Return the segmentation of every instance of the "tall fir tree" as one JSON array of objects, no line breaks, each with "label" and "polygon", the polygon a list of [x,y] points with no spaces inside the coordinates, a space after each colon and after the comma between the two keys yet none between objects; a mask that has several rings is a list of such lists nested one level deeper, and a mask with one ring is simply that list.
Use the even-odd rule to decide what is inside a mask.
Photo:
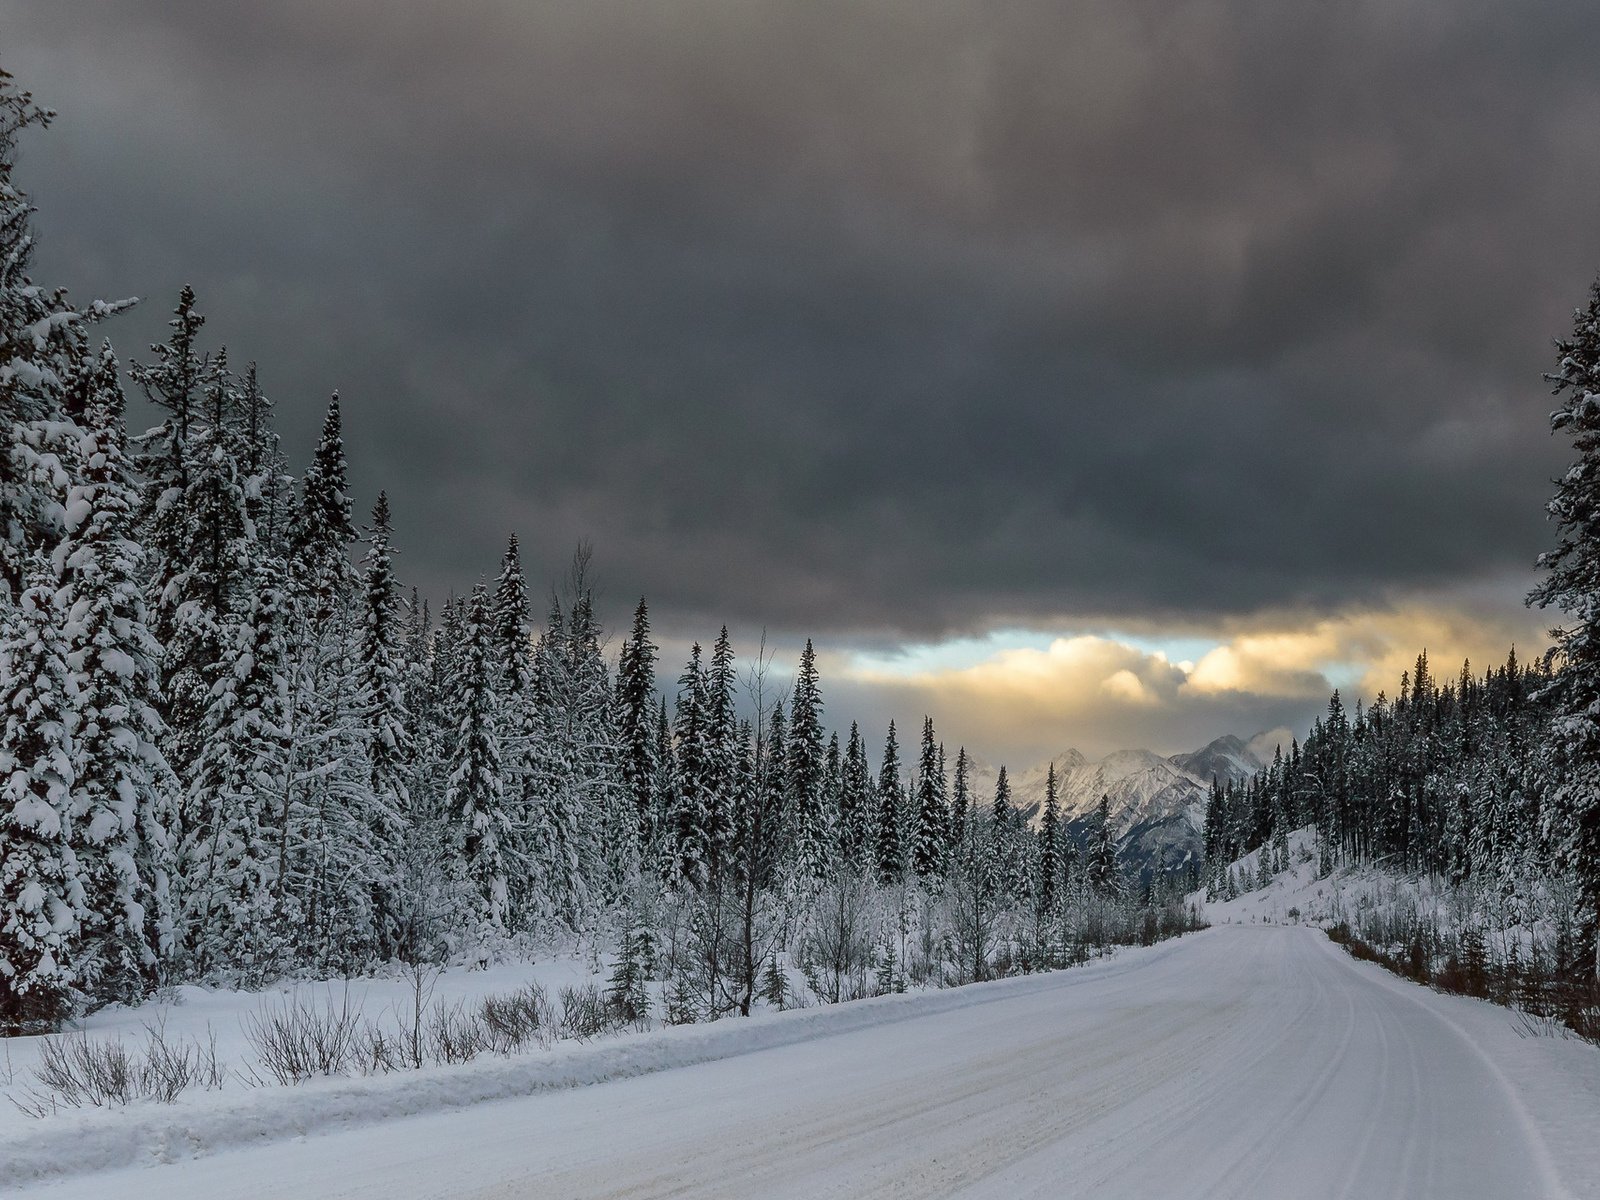
[{"label": "tall fir tree", "polygon": [[79,976],[77,954],[87,899],[73,846],[80,833],[72,828],[77,752],[73,734],[79,702],[56,596],[56,576],[43,554],[31,558],[27,586],[0,629],[0,817],[0,1032],[35,1032],[54,1025],[70,1013]]},{"label": "tall fir tree", "polygon": [[1563,612],[1566,622],[1552,630],[1557,668],[1547,696],[1554,709],[1550,745],[1557,783],[1549,799],[1558,817],[1560,850],[1577,881],[1583,909],[1583,936],[1600,977],[1600,282],[1593,284],[1586,307],[1575,313],[1573,334],[1557,343],[1558,369],[1546,377],[1559,401],[1549,420],[1552,432],[1571,439],[1576,459],[1559,481],[1545,509],[1557,528],[1557,546],[1539,556],[1545,577],[1529,596],[1531,603]]},{"label": "tall fir tree", "polygon": [[653,797],[658,773],[659,733],[655,679],[657,648],[651,639],[648,608],[642,596],[635,610],[631,630],[620,651],[616,685],[616,722],[622,746],[622,771],[624,784],[633,805],[641,846],[654,846],[657,833],[653,816]]},{"label": "tall fir tree", "polygon": [[830,833],[837,815],[829,810],[824,786],[825,750],[822,724],[823,704],[814,648],[808,637],[801,655],[789,712],[789,729],[787,773],[791,799],[791,820],[794,833],[796,864],[804,876],[814,880],[822,878],[828,869],[831,850]]},{"label": "tall fir tree", "polygon": [[446,800],[459,870],[469,891],[477,937],[491,940],[506,932],[508,919],[508,885],[502,845],[509,829],[505,811],[498,724],[498,701],[494,684],[500,667],[495,658],[495,639],[487,590],[481,583],[474,591],[463,629],[462,692]]},{"label": "tall fir tree", "polygon": [[1038,879],[1036,889],[1037,907],[1042,914],[1054,911],[1059,898],[1062,873],[1062,856],[1058,785],[1055,765],[1052,760],[1047,771],[1046,790],[1039,831]]},{"label": "tall fir tree", "polygon": [[845,860],[859,868],[876,861],[876,797],[865,745],[857,723],[852,722],[843,760],[840,793],[840,849]]},{"label": "tall fir tree", "polygon": [[944,866],[944,852],[948,829],[948,817],[943,798],[943,769],[931,716],[925,717],[918,764],[918,774],[912,823],[913,835],[911,848],[912,866],[919,878],[927,879],[938,874]]},{"label": "tall fir tree", "polygon": [[136,1001],[160,978],[159,966],[175,949],[172,905],[173,829],[179,784],[160,750],[162,729],[158,713],[160,649],[146,623],[140,548],[133,538],[138,495],[127,456],[123,398],[115,356],[106,344],[88,375],[76,482],[68,495],[63,540],[58,550],[67,602],[68,661],[76,679],[79,719],[73,823],[78,832],[77,854],[85,892],[83,978],[97,1000]]},{"label": "tall fir tree", "polygon": [[370,798],[369,825],[374,910],[378,917],[377,935],[380,953],[391,952],[397,943],[393,917],[400,907],[400,898],[395,894],[402,850],[413,815],[410,792],[415,758],[411,715],[407,707],[406,641],[401,598],[391,558],[392,527],[387,495],[381,491],[373,509],[362,586],[362,603],[357,666],[361,725],[366,733],[365,759],[369,773],[366,794]]},{"label": "tall fir tree", "polygon": [[878,776],[876,804],[876,864],[879,877],[886,882],[898,879],[907,865],[905,840],[907,807],[895,723],[891,720],[886,738],[882,762]]}]

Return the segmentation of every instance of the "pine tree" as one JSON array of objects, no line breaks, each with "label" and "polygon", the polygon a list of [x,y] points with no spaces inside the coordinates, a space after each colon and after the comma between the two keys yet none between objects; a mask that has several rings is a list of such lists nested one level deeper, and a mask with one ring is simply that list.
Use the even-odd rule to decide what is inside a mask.
[{"label": "pine tree", "polygon": [[655,678],[657,648],[650,638],[649,615],[645,600],[641,597],[634,614],[632,629],[620,652],[617,671],[616,720],[622,747],[622,773],[625,786],[634,806],[641,846],[653,845],[656,833],[652,812],[658,769],[659,732]]},{"label": "pine tree", "polygon": [[284,887],[287,876],[286,814],[292,765],[286,734],[289,707],[288,634],[293,614],[280,563],[263,555],[249,560],[246,579],[222,625],[218,660],[208,668],[206,693],[209,701],[197,730],[200,753],[188,772],[183,833],[180,845],[183,879],[181,938],[192,972],[202,975],[218,970],[258,984],[283,966],[284,943],[301,919]]},{"label": "pine tree", "polygon": [[1059,896],[1059,889],[1062,873],[1061,834],[1057,777],[1053,760],[1047,771],[1046,792],[1039,832],[1038,878],[1036,889],[1037,911],[1044,913],[1054,912]]},{"label": "pine tree", "polygon": [[880,879],[886,882],[899,878],[906,865],[904,837],[906,824],[905,801],[895,723],[891,719],[886,740],[882,764],[878,775],[876,830],[877,836],[876,865]]},{"label": "pine tree", "polygon": [[676,708],[676,784],[671,822],[672,879],[693,888],[703,887],[709,879],[707,828],[710,818],[709,747],[706,682],[699,643],[691,648],[691,657],[679,681]]},{"label": "pine tree", "polygon": [[79,701],[62,631],[64,616],[57,603],[55,575],[42,555],[32,557],[27,586],[0,631],[0,699],[5,723],[0,733],[0,911],[0,1032],[33,1032],[52,1026],[70,1014],[78,973],[75,953],[86,902],[79,864],[72,849],[77,833],[71,826],[77,752],[72,733]]},{"label": "pine tree", "polygon": [[824,786],[825,754],[821,721],[823,706],[819,686],[815,654],[811,640],[807,639],[800,661],[790,708],[787,773],[790,790],[797,866],[804,876],[814,880],[822,878],[828,869],[832,846],[831,830],[836,818],[827,806]]},{"label": "pine tree", "polygon": [[474,590],[463,635],[462,699],[446,800],[459,868],[471,894],[478,937],[491,939],[506,932],[508,913],[508,885],[502,847],[508,828],[504,806],[495,679],[499,669],[487,589],[480,583]]},{"label": "pine tree", "polygon": [[1550,746],[1558,781],[1550,798],[1559,826],[1559,846],[1577,881],[1585,914],[1582,933],[1600,976],[1600,282],[1592,286],[1587,306],[1575,314],[1573,335],[1557,343],[1558,369],[1546,377],[1560,401],[1550,419],[1552,432],[1570,437],[1577,455],[1545,508],[1557,527],[1557,546],[1539,556],[1545,577],[1529,596],[1531,604],[1564,612],[1568,622],[1552,631],[1558,668],[1547,695],[1554,709]]},{"label": "pine tree", "polygon": [[653,863],[663,878],[668,878],[669,852],[672,845],[671,831],[677,785],[677,762],[665,696],[657,701],[654,767],[650,788],[649,806],[651,838],[647,843]]},{"label": "pine tree", "polygon": [[288,780],[296,802],[288,814],[290,883],[303,910],[307,957],[328,969],[351,970],[372,958],[381,939],[373,898],[392,869],[395,828],[391,813],[383,812],[371,791],[372,774],[365,754],[373,739],[358,686],[359,626],[352,548],[355,542],[338,394],[331,398],[313,460],[302,481],[301,502],[294,533],[298,630],[290,713],[295,768]]},{"label": "pine tree", "polygon": [[68,479],[61,456],[72,449],[77,431],[73,420],[83,409],[75,399],[74,378],[94,357],[87,349],[86,326],[128,305],[97,302],[80,312],[67,303],[64,290],[41,287],[28,276],[33,250],[32,207],[14,179],[17,141],[24,129],[48,126],[52,114],[36,105],[29,93],[18,91],[10,75],[0,70],[0,602],[13,601],[23,588],[26,565],[32,554],[51,551],[61,531],[62,504]]},{"label": "pine tree", "polygon": [[912,866],[919,878],[927,879],[940,873],[943,868],[948,819],[941,793],[943,772],[932,717],[925,717],[920,750],[913,821]]},{"label": "pine tree", "polygon": [[607,1000],[614,1012],[624,1021],[635,1022],[646,1020],[650,1014],[649,982],[651,933],[636,906],[630,906],[627,925],[624,930],[616,961],[608,981]]},{"label": "pine tree", "polygon": [[1002,764],[997,775],[995,793],[992,808],[992,820],[997,830],[1002,829],[1010,824],[1013,809],[1011,803],[1011,793],[1006,766]]},{"label": "pine tree", "polygon": [[615,694],[601,650],[601,632],[592,607],[587,548],[579,548],[565,585],[567,604],[553,596],[549,624],[536,649],[533,683],[534,729],[538,783],[537,808],[542,817],[539,857],[555,911],[574,928],[594,918],[594,906],[616,899],[629,889],[640,862],[636,817],[622,775],[622,749],[614,723]]},{"label": "pine tree", "polygon": [[[225,382],[217,365],[201,352],[198,335],[206,320],[196,309],[194,289],[184,286],[169,326],[172,332],[167,342],[150,348],[157,357],[153,364],[133,363],[129,373],[163,418],[137,440],[136,470],[144,482],[138,537],[146,551],[148,568],[147,592],[152,633],[164,649],[161,661],[161,714],[168,734],[163,748],[172,766],[185,780],[201,748],[200,731],[210,700],[207,681],[227,635],[222,626],[232,599],[226,595],[226,581],[214,572],[230,540],[222,536],[232,495],[226,477],[217,476],[233,463],[218,433],[203,436],[207,395],[225,397]],[[202,528],[198,504],[207,502],[210,527]]]},{"label": "pine tree", "polygon": [[160,750],[158,647],[146,624],[139,545],[131,539],[138,497],[126,455],[123,402],[116,360],[107,344],[96,359],[82,417],[85,428],[77,457],[81,473],[66,504],[64,539],[58,551],[65,574],[69,665],[75,677],[79,711],[73,816],[77,856],[85,893],[83,977],[98,1000],[137,1000],[158,977],[157,965],[174,950],[171,881],[173,851],[171,834],[179,785]]},{"label": "pine tree", "polygon": [[876,860],[875,791],[865,748],[857,723],[852,722],[842,765],[840,793],[839,835],[842,857],[848,862],[861,867]]},{"label": "pine tree", "polygon": [[528,686],[531,673],[531,645],[529,637],[529,607],[526,582],[520,559],[520,548],[516,535],[512,533],[503,557],[493,596],[493,618],[496,658],[504,673],[499,689],[506,696],[520,696]]},{"label": "pine tree", "polygon": [[1087,881],[1093,890],[1103,896],[1115,896],[1120,892],[1121,884],[1109,811],[1109,797],[1104,795],[1096,808],[1090,822],[1085,863]]},{"label": "pine tree", "polygon": [[953,847],[962,845],[969,835],[974,818],[974,801],[970,786],[970,762],[964,747],[959,748],[954,772],[950,814],[951,822],[950,843]]},{"label": "pine tree", "polygon": [[719,879],[731,849],[735,833],[735,816],[740,784],[738,765],[741,745],[735,699],[735,674],[734,657],[728,631],[724,625],[713,648],[706,686],[706,806],[703,831],[708,877],[713,883]]},{"label": "pine tree", "polygon": [[375,911],[379,916],[380,953],[393,949],[396,935],[392,920],[400,902],[394,891],[407,830],[413,816],[410,789],[415,765],[411,718],[406,699],[405,637],[398,584],[394,574],[390,545],[392,533],[387,495],[381,491],[373,510],[363,582],[360,640],[357,664],[362,726],[367,732],[366,759],[369,772],[367,792],[371,799],[370,824]]}]

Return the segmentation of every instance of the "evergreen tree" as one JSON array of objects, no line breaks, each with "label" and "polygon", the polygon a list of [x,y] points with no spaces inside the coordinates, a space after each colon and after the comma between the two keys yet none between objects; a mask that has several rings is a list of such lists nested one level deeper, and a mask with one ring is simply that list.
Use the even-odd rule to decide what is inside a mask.
[{"label": "evergreen tree", "polygon": [[411,715],[406,700],[405,638],[398,584],[394,575],[390,546],[392,531],[386,493],[380,493],[373,511],[362,591],[361,636],[357,666],[362,704],[361,722],[367,733],[366,755],[370,804],[375,910],[385,925],[378,931],[384,951],[393,948],[395,933],[390,919],[401,905],[394,892],[406,829],[413,816],[410,789],[414,763]]},{"label": "evergreen tree", "polygon": [[520,696],[529,685],[532,666],[529,630],[529,607],[526,582],[520,559],[520,548],[516,534],[511,534],[503,559],[493,595],[493,618],[496,658],[504,673],[499,689],[506,696]]},{"label": "evergreen tree", "polygon": [[649,616],[645,600],[641,598],[635,611],[631,631],[621,650],[618,662],[616,704],[618,733],[622,746],[622,770],[624,785],[633,803],[641,845],[653,845],[656,833],[652,812],[659,767],[658,760],[660,737],[655,680],[657,648],[650,638]]},{"label": "evergreen tree", "polygon": [[1103,896],[1115,896],[1120,892],[1121,884],[1109,811],[1109,796],[1103,796],[1090,820],[1085,865],[1087,882],[1095,892]]},{"label": "evergreen tree", "polygon": [[951,846],[960,846],[968,836],[974,817],[974,801],[970,785],[970,762],[964,747],[959,748],[955,766],[950,812],[951,827],[950,842]]},{"label": "evergreen tree", "polygon": [[739,759],[741,744],[734,692],[736,683],[734,657],[728,631],[724,625],[714,645],[707,679],[706,742],[706,804],[704,835],[708,876],[713,882],[718,879],[731,850],[735,834],[735,817],[740,785]]},{"label": "evergreen tree", "polygon": [[63,564],[69,638],[68,662],[76,681],[79,719],[73,813],[77,857],[85,891],[83,978],[98,1000],[134,1001],[157,979],[157,963],[173,951],[171,834],[178,784],[160,749],[158,647],[146,624],[139,546],[132,538],[138,496],[126,454],[122,393],[115,358],[107,344],[94,366],[82,416],[85,429],[79,449],[80,479],[70,490],[59,557]]},{"label": "evergreen tree", "polygon": [[847,861],[860,866],[876,860],[876,844],[875,797],[872,777],[863,740],[856,722],[852,722],[843,760],[840,790],[839,837],[842,856]]},{"label": "evergreen tree", "polygon": [[462,702],[446,799],[460,869],[471,893],[478,936],[490,938],[506,932],[508,913],[508,884],[501,846],[507,833],[494,680],[500,668],[494,656],[495,642],[487,590],[481,583],[475,588],[463,633]]},{"label": "evergreen tree", "polygon": [[1557,546],[1539,556],[1545,577],[1529,596],[1533,605],[1562,611],[1567,622],[1553,630],[1557,669],[1547,696],[1554,709],[1550,748],[1558,781],[1550,798],[1559,823],[1560,848],[1579,885],[1584,911],[1583,938],[1595,956],[1595,970],[1600,975],[1600,282],[1596,280],[1585,308],[1575,314],[1573,334],[1557,344],[1558,369],[1546,377],[1560,401],[1550,418],[1552,432],[1570,437],[1577,455],[1545,508],[1557,527]]},{"label": "evergreen tree", "polygon": [[180,851],[184,883],[181,910],[181,937],[192,971],[201,975],[220,970],[258,984],[282,966],[283,944],[302,919],[285,887],[288,871],[287,819],[292,763],[287,735],[289,705],[288,634],[293,612],[278,562],[259,555],[250,561],[248,579],[222,624],[218,660],[207,669],[208,703],[197,731],[200,753],[189,771]]},{"label": "evergreen tree", "polygon": [[77,754],[73,731],[79,699],[67,654],[53,572],[42,555],[33,556],[27,587],[14,608],[7,608],[0,636],[0,699],[5,721],[0,733],[0,943],[0,1032],[32,1032],[55,1025],[70,1013],[78,974],[75,954],[86,902],[80,868],[72,846],[78,835],[71,825]]},{"label": "evergreen tree", "polygon": [[883,758],[878,778],[876,829],[877,839],[876,864],[880,879],[889,882],[899,877],[906,865],[904,837],[906,824],[905,801],[895,723],[891,719],[886,740]]},{"label": "evergreen tree", "polygon": [[942,872],[948,819],[942,795],[942,780],[943,772],[932,717],[925,717],[919,759],[914,819],[914,833],[911,851],[913,869],[920,878],[926,879]]},{"label": "evergreen tree", "polygon": [[790,711],[787,772],[791,795],[796,859],[800,872],[812,879],[820,879],[828,870],[832,843],[830,831],[836,818],[827,805],[824,785],[825,753],[821,720],[823,708],[819,687],[815,655],[811,640],[807,639],[800,661]]},{"label": "evergreen tree", "polygon": [[694,889],[704,886],[709,877],[707,830],[711,811],[707,687],[699,643],[692,646],[691,657],[679,681],[676,705],[676,784],[671,824],[671,877]]},{"label": "evergreen tree", "polygon": [[1057,777],[1053,760],[1047,771],[1046,792],[1039,832],[1038,878],[1036,889],[1037,908],[1041,913],[1048,913],[1055,909],[1058,899],[1062,873],[1061,833]]},{"label": "evergreen tree", "polygon": [[997,831],[1009,826],[1013,810],[1011,803],[1011,791],[1006,767],[1003,763],[998,772],[992,810],[992,820]]}]

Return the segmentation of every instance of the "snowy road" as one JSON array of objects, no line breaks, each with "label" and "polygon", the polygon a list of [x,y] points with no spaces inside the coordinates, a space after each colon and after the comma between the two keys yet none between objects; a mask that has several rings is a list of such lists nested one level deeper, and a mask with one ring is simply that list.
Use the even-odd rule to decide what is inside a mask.
[{"label": "snowy road", "polygon": [[[30,1196],[151,1200],[342,1197],[394,1200],[445,1196],[492,1200],[544,1197],[1101,1197],[1552,1197],[1596,1194],[1593,1142],[1600,1133],[1600,1054],[1580,1043],[1516,1037],[1504,1012],[1427,992],[1350,960],[1318,932],[1298,928],[1223,927],[1140,953],[1101,972],[1060,972],[1048,987],[959,1009],[662,1073],[205,1157],[169,1166],[131,1168],[30,1190]],[[1559,1121],[1541,1110],[1559,1102]]]}]

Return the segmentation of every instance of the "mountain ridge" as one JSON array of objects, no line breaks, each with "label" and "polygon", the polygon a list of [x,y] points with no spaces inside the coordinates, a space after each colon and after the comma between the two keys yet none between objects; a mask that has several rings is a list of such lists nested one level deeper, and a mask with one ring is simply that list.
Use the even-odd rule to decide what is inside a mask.
[{"label": "mountain ridge", "polygon": [[[1121,857],[1132,866],[1166,868],[1200,858],[1204,817],[1212,781],[1240,783],[1270,763],[1261,750],[1287,731],[1273,730],[1246,739],[1227,733],[1195,750],[1166,756],[1141,748],[1118,750],[1093,761],[1073,747],[1016,774],[1009,773],[1013,806],[1036,828],[1042,814],[1050,766],[1056,768],[1060,813],[1070,836],[1081,837],[1102,797],[1108,797],[1112,828]],[[975,796],[992,795],[997,772],[986,764],[974,763],[971,780]]]}]

